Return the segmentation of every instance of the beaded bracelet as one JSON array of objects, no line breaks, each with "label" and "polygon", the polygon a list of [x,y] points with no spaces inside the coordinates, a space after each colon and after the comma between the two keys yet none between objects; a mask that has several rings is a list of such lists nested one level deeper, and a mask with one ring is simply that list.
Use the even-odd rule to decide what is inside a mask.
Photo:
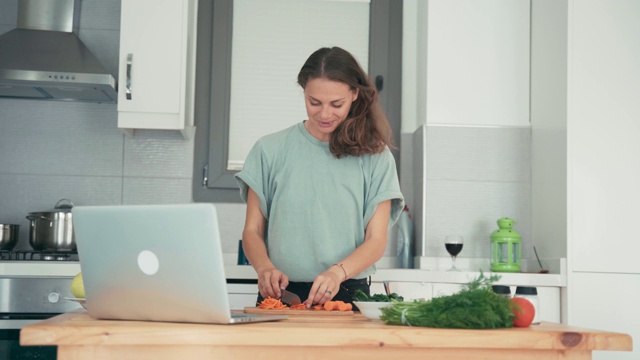
[{"label": "beaded bracelet", "polygon": [[343,264],[336,263],[332,265],[337,266],[338,266],[343,270],[344,274],[344,280],[342,281],[346,281],[348,278],[347,272],[344,267]]}]

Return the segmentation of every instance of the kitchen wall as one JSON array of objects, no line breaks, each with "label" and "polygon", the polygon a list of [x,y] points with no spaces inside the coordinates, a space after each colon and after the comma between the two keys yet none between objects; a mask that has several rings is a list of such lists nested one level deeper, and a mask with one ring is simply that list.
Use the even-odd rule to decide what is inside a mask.
[{"label": "kitchen wall", "polygon": [[[50,210],[60,198],[68,198],[77,205],[106,204],[146,204],[190,202],[193,154],[193,140],[183,140],[178,132],[162,131],[137,131],[134,138],[126,137],[117,127],[116,105],[4,99],[0,99],[0,223],[22,224],[18,249],[28,249],[28,222],[25,218],[28,212]],[[448,256],[439,241],[444,234],[455,232],[466,236],[467,244],[459,257],[488,257],[489,234],[497,227],[494,220],[503,216],[514,217],[525,244],[530,244],[530,133],[528,128],[429,126],[427,131],[428,197],[427,256]],[[119,16],[120,0],[82,0],[81,5],[79,36],[117,79],[118,70]],[[414,208],[413,190],[412,133],[418,125],[415,115],[407,114],[403,119],[403,133],[399,143],[401,154],[401,184],[410,209]],[[225,253],[236,253],[244,219],[244,204],[218,204],[224,249]],[[17,0],[2,0],[0,4],[0,35],[16,27]],[[386,255],[392,255],[395,243],[392,238]]]}]

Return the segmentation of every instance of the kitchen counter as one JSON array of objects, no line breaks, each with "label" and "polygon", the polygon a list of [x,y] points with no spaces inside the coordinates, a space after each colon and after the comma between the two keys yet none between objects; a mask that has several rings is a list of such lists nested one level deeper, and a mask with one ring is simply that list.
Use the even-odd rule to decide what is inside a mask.
[{"label": "kitchen counter", "polygon": [[[448,267],[450,263],[450,258],[425,258],[427,265],[436,265],[431,269],[402,269],[385,267],[396,262],[388,259],[379,263],[377,271],[372,277],[372,281],[377,282],[387,281],[394,282],[465,284],[479,276],[479,271],[464,270],[457,272],[451,272],[437,268],[441,260]],[[15,276],[37,276],[41,277],[52,276],[74,277],[81,270],[79,262],[75,261],[0,261],[0,276],[10,277]],[[566,259],[557,259],[553,261],[547,261],[552,271],[546,274],[530,273],[496,273],[502,278],[494,284],[517,286],[556,287],[566,287]],[[238,255],[234,254],[225,254],[225,271],[227,279],[240,280],[257,280],[257,274],[250,265],[232,265]],[[467,263],[469,269],[485,268],[488,262],[486,258],[479,261]],[[537,269],[537,263],[533,263],[528,268]],[[486,275],[492,274],[488,269],[484,269]]]},{"label": "kitchen counter", "polygon": [[386,325],[380,321],[372,321],[357,313],[353,316],[316,316],[293,315],[283,321],[250,324],[220,325],[127,321],[94,320],[83,310],[77,310],[22,328],[20,338],[21,345],[58,345],[58,359],[174,359],[225,358],[268,359],[299,358],[303,353],[305,359],[382,359],[397,358],[410,359],[439,358],[471,360],[488,359],[520,359],[524,360],[543,359],[590,359],[593,350],[631,351],[632,338],[626,334],[584,329],[552,323],[544,323],[526,328],[487,330],[460,330]]},{"label": "kitchen counter", "polygon": [[[479,271],[466,271],[452,272],[441,270],[407,269],[378,269],[376,273],[372,276],[372,281],[377,282],[387,281],[394,282],[439,283],[462,284],[466,284],[480,275]],[[548,287],[566,287],[566,274],[511,273],[495,273],[500,275],[500,280],[495,282],[496,285],[500,285]],[[258,279],[256,273],[251,266],[246,266],[226,265],[225,270],[227,279],[250,280]],[[486,277],[494,273],[490,272],[485,272]]]},{"label": "kitchen counter", "polygon": [[[465,284],[477,277],[480,272],[469,271],[451,272],[439,270],[409,269],[379,269],[372,277],[372,281],[376,282],[389,281],[409,282]],[[51,276],[60,276],[73,277],[81,270],[78,262],[59,261],[54,262],[12,261],[10,262],[0,262],[0,276],[40,276],[44,277]],[[566,287],[566,274],[505,273],[498,273],[502,278],[494,284],[521,286],[541,286]],[[256,280],[257,276],[252,266],[225,265],[225,271],[227,279],[244,280]],[[492,274],[487,271],[487,275]]]},{"label": "kitchen counter", "polygon": [[80,267],[79,262],[75,261],[17,261],[0,261],[0,276],[10,277],[17,276],[44,277],[50,276],[73,277],[80,271]]}]

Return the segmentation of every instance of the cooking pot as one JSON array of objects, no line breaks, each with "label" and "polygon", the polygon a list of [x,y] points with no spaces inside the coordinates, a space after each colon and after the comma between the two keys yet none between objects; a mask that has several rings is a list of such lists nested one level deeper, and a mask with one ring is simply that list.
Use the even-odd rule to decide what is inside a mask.
[{"label": "cooking pot", "polygon": [[17,243],[18,242],[19,230],[20,225],[12,224],[0,224],[0,250],[12,250]]},{"label": "cooking pot", "polygon": [[53,210],[41,212],[32,212],[26,217],[30,222],[30,235],[29,242],[34,250],[43,251],[53,251],[57,252],[72,251],[77,250],[72,223],[72,215],[71,211],[73,204],[69,199],[62,199],[56,203]]}]

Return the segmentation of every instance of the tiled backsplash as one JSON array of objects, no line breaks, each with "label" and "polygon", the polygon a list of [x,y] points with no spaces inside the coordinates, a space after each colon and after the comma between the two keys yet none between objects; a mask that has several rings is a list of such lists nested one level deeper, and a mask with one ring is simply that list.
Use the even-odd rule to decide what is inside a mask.
[{"label": "tiled backsplash", "polygon": [[[137,131],[134,138],[126,137],[117,127],[117,105],[0,99],[0,223],[22,224],[18,249],[28,249],[28,212],[50,210],[60,198],[68,198],[77,205],[104,204],[145,204],[190,202],[193,159],[193,140],[184,140],[177,131]],[[456,233],[464,235],[467,242],[460,257],[488,257],[489,235],[497,226],[495,222],[499,217],[508,216],[517,220],[516,228],[523,236],[525,258],[529,256],[531,247],[530,180],[530,130],[526,128],[431,127],[427,128],[427,237],[425,246],[426,256],[447,256],[441,241],[445,234]],[[111,73],[117,77],[120,0],[83,0],[79,36]],[[245,208],[244,204],[217,204],[225,253],[235,253],[244,222]],[[399,145],[401,153],[401,185],[410,209],[416,206],[413,197],[412,134],[403,134]],[[16,27],[17,0],[2,0],[0,4],[0,35]],[[394,229],[386,255],[391,256],[395,253]]]},{"label": "tiled backsplash", "polygon": [[191,201],[191,185],[193,154],[193,142],[183,140],[179,133],[168,131],[137,131],[134,138],[127,137],[116,127],[117,114],[116,105],[23,100],[0,99],[0,208],[0,222],[21,224],[19,249],[28,248],[28,221],[24,218],[29,212],[50,210],[60,198],[68,198],[76,205],[113,204],[182,203]]},{"label": "tiled backsplash", "polygon": [[502,217],[509,217],[517,221],[514,229],[522,235],[523,257],[527,258],[532,255],[531,222],[531,145],[531,133],[529,127],[463,127],[427,126],[426,133],[426,228],[425,256],[447,256],[443,242],[446,234],[459,234],[464,236],[465,244],[460,257],[490,258],[490,234],[498,228],[496,221]]}]

